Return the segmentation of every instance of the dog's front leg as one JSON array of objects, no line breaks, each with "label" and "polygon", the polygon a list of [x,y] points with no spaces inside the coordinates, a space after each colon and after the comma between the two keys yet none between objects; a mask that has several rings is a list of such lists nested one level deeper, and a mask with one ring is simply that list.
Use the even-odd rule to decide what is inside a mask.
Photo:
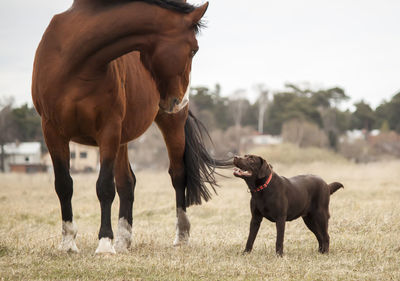
[{"label": "dog's front leg", "polygon": [[246,245],[246,247],[243,253],[247,253],[251,252],[252,248],[260,226],[262,220],[262,216],[260,214],[254,213],[253,215],[252,213],[252,218],[250,224],[250,229],[248,239]]},{"label": "dog's front leg", "polygon": [[283,254],[283,247],[284,233],[285,229],[286,217],[282,217],[276,220],[277,237],[276,242],[276,254],[280,256],[284,255]]}]

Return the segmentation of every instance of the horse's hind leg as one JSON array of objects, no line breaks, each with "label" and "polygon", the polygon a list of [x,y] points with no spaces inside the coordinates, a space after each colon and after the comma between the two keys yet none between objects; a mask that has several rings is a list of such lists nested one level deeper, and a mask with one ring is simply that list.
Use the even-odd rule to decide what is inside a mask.
[{"label": "horse's hind leg", "polygon": [[99,239],[99,244],[96,250],[96,253],[110,253],[114,254],[115,250],[112,244],[113,234],[111,223],[111,207],[115,196],[114,173],[114,166],[116,157],[120,144],[120,124],[117,122],[110,122],[107,127],[104,127],[101,131],[101,135],[98,139],[98,143],[100,152],[100,171],[96,186],[96,190],[97,196],[100,202],[101,212],[101,224],[98,237]]},{"label": "horse's hind leg", "polygon": [[176,196],[176,213],[177,217],[176,230],[176,237],[173,244],[175,245],[185,244],[189,241],[190,223],[186,213],[185,196],[186,178],[184,161],[185,141],[185,135],[184,128],[187,116],[187,109],[185,109],[176,114],[165,114],[161,113],[156,117],[156,122],[162,133],[166,142],[170,163],[169,171]]},{"label": "horse's hind leg", "polygon": [[52,125],[48,122],[43,122],[42,126],[45,140],[52,159],[55,178],[55,189],[59,199],[61,207],[62,223],[62,240],[58,250],[75,252],[79,251],[76,245],[75,240],[77,232],[77,228],[73,220],[71,200],[73,193],[73,182],[69,172],[69,162],[70,156],[69,145],[69,141],[62,138]]},{"label": "horse's hind leg", "polygon": [[120,147],[117,157],[114,170],[115,174],[116,186],[117,190],[120,200],[119,219],[118,224],[118,229],[114,245],[116,252],[125,252],[129,247],[131,243],[132,227],[132,209],[134,198],[134,190],[136,182],[135,176],[130,166],[128,156],[127,144]]}]

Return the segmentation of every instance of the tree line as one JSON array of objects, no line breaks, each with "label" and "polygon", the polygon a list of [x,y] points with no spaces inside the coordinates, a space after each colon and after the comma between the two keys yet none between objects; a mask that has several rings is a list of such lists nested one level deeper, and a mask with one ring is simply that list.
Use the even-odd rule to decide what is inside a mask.
[{"label": "tree line", "polygon": [[[280,135],[285,123],[292,120],[304,121],[318,126],[327,136],[331,147],[335,148],[338,136],[347,130],[362,129],[369,131],[376,129],[380,129],[384,131],[394,131],[400,134],[400,92],[395,95],[388,101],[383,101],[375,110],[364,100],[354,103],[354,110],[341,109],[341,104],[350,98],[341,87],[315,90],[292,84],[286,84],[284,90],[271,93],[261,85],[257,86],[259,96],[255,103],[250,102],[244,90],[238,90],[228,97],[221,95],[221,87],[217,84],[214,88],[202,87],[191,87],[191,108],[198,117],[207,127],[211,131],[218,129],[224,131],[231,127],[249,127],[265,134]],[[0,103],[0,144],[2,151],[5,143],[17,141],[39,141],[44,143],[41,128],[41,121],[33,106],[26,104],[14,108],[12,99],[2,99]]]},{"label": "tree line", "polygon": [[255,103],[251,103],[243,91],[239,90],[229,97],[220,96],[221,89],[218,84],[212,89],[205,87],[194,87],[191,91],[191,106],[202,121],[206,123],[209,128],[225,130],[232,126],[249,126],[262,133],[274,135],[280,135],[284,124],[289,121],[296,120],[308,122],[316,125],[324,131],[328,137],[330,146],[335,148],[338,136],[348,130],[359,129],[369,131],[376,129],[387,131],[391,130],[400,133],[400,92],[395,95],[388,101],[384,101],[374,110],[367,102],[362,100],[354,103],[354,110],[341,109],[341,104],[350,98],[341,87],[336,87],[316,90],[292,84],[286,84],[284,90],[270,93],[261,86],[258,87],[259,96]]}]

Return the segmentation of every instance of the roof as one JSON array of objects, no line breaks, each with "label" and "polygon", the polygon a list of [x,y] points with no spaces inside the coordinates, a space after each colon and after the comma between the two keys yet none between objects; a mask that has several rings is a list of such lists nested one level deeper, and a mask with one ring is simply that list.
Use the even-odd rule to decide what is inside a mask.
[{"label": "roof", "polygon": [[5,144],[4,149],[5,153],[8,154],[32,154],[41,153],[41,146],[40,142],[23,142],[19,143],[9,143]]}]

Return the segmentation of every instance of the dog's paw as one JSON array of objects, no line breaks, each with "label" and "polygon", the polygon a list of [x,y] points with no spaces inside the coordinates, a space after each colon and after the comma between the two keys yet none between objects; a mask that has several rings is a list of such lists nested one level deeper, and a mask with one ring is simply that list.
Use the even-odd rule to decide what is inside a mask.
[{"label": "dog's paw", "polygon": [[243,256],[248,255],[251,253],[251,250],[244,250],[242,253]]}]

